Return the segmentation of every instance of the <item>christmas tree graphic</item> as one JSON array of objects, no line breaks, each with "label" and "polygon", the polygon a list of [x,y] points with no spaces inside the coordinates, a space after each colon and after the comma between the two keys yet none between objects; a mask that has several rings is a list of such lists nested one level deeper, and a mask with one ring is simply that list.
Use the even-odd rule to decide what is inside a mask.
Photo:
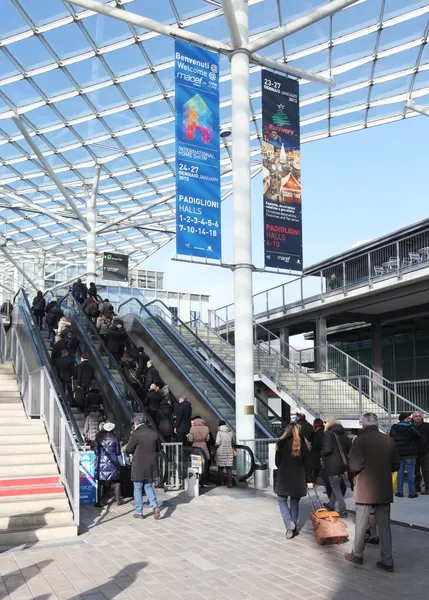
[{"label": "christmas tree graphic", "polygon": [[277,126],[290,125],[290,122],[288,117],[284,110],[284,106],[285,105],[281,104],[276,108],[278,108],[277,112],[274,114],[272,120],[273,124]]}]

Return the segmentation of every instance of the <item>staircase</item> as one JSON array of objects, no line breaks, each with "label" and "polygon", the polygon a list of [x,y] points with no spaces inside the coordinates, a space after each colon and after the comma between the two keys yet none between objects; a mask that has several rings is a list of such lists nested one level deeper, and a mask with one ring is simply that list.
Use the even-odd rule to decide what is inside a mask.
[{"label": "staircase", "polygon": [[10,363],[0,364],[0,545],[14,545],[40,541],[61,540],[76,537],[77,530],[50,446],[43,422],[38,419],[27,419],[21,400],[13,368]]}]

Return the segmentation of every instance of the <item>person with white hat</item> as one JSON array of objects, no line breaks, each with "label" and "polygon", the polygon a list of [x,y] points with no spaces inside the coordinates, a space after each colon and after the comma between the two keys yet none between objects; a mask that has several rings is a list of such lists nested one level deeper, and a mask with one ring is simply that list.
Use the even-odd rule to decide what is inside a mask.
[{"label": "person with white hat", "polygon": [[114,432],[115,424],[110,422],[105,422],[102,428],[96,437],[95,443],[96,465],[96,477],[98,481],[98,497],[95,506],[101,507],[107,481],[113,485],[116,501],[118,506],[122,505],[120,480],[121,452],[120,444],[118,438]]}]

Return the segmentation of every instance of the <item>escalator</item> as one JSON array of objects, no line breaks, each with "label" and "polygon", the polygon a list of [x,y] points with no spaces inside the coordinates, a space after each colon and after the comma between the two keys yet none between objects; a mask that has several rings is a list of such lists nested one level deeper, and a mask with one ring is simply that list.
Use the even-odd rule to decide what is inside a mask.
[{"label": "escalator", "polygon": [[[130,336],[137,345],[148,346],[162,377],[167,381],[172,381],[176,390],[182,388],[194,406],[194,411],[204,418],[212,431],[216,429],[219,419],[225,420],[235,433],[236,428],[235,415],[235,395],[233,390],[223,377],[214,370],[177,331],[177,327],[185,327],[184,323],[161,302],[157,300],[144,306],[137,298],[131,298],[119,307],[119,313]],[[255,432],[257,438],[267,438],[274,437],[271,422],[282,420],[263,400],[257,400],[262,404],[255,418],[256,423]]]}]

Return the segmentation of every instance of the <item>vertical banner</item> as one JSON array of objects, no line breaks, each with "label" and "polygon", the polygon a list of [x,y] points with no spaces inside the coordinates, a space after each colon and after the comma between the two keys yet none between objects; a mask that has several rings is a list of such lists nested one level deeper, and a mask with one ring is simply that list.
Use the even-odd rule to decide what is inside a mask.
[{"label": "vertical banner", "polygon": [[262,116],[263,138],[262,146],[263,158],[264,224],[265,266],[298,271],[302,271],[302,225],[301,202],[301,166],[300,143],[299,100],[298,81],[262,69]]},{"label": "vertical banner", "polygon": [[80,504],[94,504],[96,501],[96,494],[97,484],[95,476],[95,455],[94,451],[80,451]]},{"label": "vertical banner", "polygon": [[178,254],[215,259],[221,259],[221,208],[220,185],[220,137],[219,108],[219,58],[217,54],[180,41],[175,41],[175,98],[176,120],[176,250]]}]

